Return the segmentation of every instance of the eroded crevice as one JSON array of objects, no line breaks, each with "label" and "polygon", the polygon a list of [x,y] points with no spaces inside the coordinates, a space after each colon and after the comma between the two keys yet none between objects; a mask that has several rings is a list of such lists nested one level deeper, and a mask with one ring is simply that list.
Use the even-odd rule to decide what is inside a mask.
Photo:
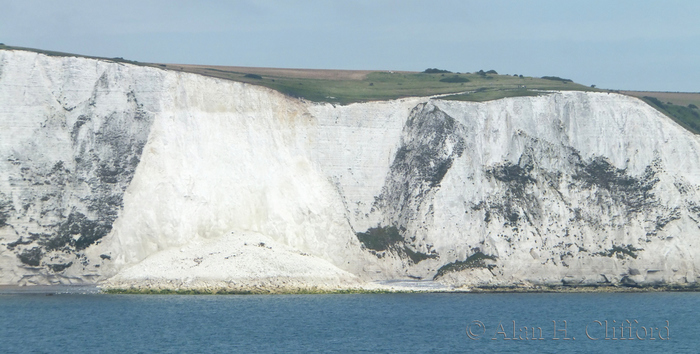
[{"label": "eroded crevice", "polygon": [[[384,223],[394,225],[400,230],[406,230],[412,220],[418,219],[420,214],[433,214],[433,208],[430,202],[454,163],[464,152],[466,147],[466,128],[443,111],[428,102],[415,107],[410,114],[403,128],[400,145],[395,155],[381,193],[375,200],[372,210],[389,218]],[[411,234],[402,233],[412,245],[422,231],[412,230]],[[406,257],[416,260],[421,259],[418,252],[409,247],[404,253]]]}]

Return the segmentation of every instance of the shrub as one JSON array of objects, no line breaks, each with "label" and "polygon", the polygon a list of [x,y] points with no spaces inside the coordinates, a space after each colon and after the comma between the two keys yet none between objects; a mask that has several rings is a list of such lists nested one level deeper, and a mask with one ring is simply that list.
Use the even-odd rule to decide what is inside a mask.
[{"label": "shrub", "polygon": [[452,73],[451,71],[438,69],[436,68],[429,68],[425,70],[424,69],[423,73],[431,74],[442,73]]},{"label": "shrub", "polygon": [[245,74],[244,76],[245,78],[249,78],[261,80],[263,78],[259,75],[255,74]]},{"label": "shrub", "polygon": [[360,232],[356,233],[358,240],[368,249],[379,251],[387,250],[391,246],[403,240],[395,226],[383,227],[377,226],[379,227],[368,229],[365,233]]},{"label": "shrub", "polygon": [[665,107],[664,103],[657,99],[657,98],[649,96],[643,96],[643,99],[645,99],[656,105],[661,108]]},{"label": "shrub", "polygon": [[490,70],[485,73],[487,74],[493,74],[497,75],[498,73],[494,70]]},{"label": "shrub", "polygon": [[542,79],[557,81],[560,81],[565,83],[568,82],[573,82],[572,80],[568,79],[566,79],[554,76],[543,76]]},{"label": "shrub", "polygon": [[437,272],[433,279],[434,280],[450,272],[458,272],[466,269],[475,268],[485,268],[490,269],[494,266],[486,264],[486,260],[490,260],[495,261],[496,257],[484,254],[480,251],[478,251],[473,254],[463,261],[456,261],[452,263],[447,264],[441,267]]},{"label": "shrub", "polygon": [[631,245],[621,246],[614,245],[611,249],[600,252],[595,253],[592,255],[597,255],[611,257],[615,256],[619,259],[624,259],[625,256],[629,256],[636,259],[638,255],[636,252],[644,250],[642,249],[638,249]]},{"label": "shrub", "polygon": [[689,103],[688,108],[694,109],[698,109],[698,107],[694,104],[690,104]]}]

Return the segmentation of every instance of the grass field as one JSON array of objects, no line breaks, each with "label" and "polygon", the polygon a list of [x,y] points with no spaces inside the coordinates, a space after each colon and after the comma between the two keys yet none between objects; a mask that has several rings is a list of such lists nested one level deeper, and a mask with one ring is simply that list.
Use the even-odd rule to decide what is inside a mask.
[{"label": "grass field", "polygon": [[[108,58],[87,56],[28,48],[0,45],[0,49],[32,51],[52,56],[73,56],[104,60],[120,63],[154,67],[162,69],[193,73],[212,77],[264,86],[294,97],[316,102],[327,102],[335,104],[348,104],[358,102],[395,99],[405,97],[442,95],[444,99],[481,102],[509,97],[540,95],[542,90],[565,90],[610,92],[610,90],[597,89],[575,83],[570,80],[547,76],[541,78],[505,75],[499,75],[494,72],[452,73],[434,69],[435,73],[353,70],[280,69],[268,68],[145,63],[118,58]],[[696,107],[700,107],[700,93],[645,92],[641,91],[614,91],[642,99],[692,132],[700,135],[700,113]]]},{"label": "grass field", "polygon": [[476,95],[462,95],[449,97],[449,99],[470,100],[483,100],[535,94],[529,89],[546,90],[566,90],[603,91],[566,81],[493,74],[463,73],[432,73],[377,71],[356,71],[268,69],[262,68],[228,67],[163,64],[164,68],[254,84],[268,87],[292,96],[312,101],[340,104],[378,100],[384,100],[416,96],[428,96],[463,93],[480,90]]}]

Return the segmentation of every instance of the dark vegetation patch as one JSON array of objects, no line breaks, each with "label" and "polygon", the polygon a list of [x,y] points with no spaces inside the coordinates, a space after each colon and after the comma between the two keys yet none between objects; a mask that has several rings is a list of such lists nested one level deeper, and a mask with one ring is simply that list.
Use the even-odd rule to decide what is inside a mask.
[{"label": "dark vegetation patch", "polygon": [[565,83],[573,82],[573,81],[569,79],[565,79],[560,77],[554,76],[543,76],[542,79],[555,81],[559,81]]},{"label": "dark vegetation patch", "polygon": [[392,251],[402,259],[409,259],[415,264],[427,259],[433,258],[437,258],[437,254],[426,254],[414,251],[406,245],[398,229],[394,226],[385,227],[377,226],[378,227],[368,229],[366,232],[359,232],[355,234],[364,247],[370,250],[379,258],[383,257],[382,253],[377,253],[377,251]]},{"label": "dark vegetation patch", "polygon": [[452,73],[451,71],[438,69],[436,68],[429,68],[425,70],[421,73],[432,74],[439,74],[448,73]]},{"label": "dark vegetation patch", "polygon": [[531,163],[526,163],[522,166],[519,164],[514,164],[510,162],[508,162],[493,167],[485,171],[487,174],[502,182],[518,184],[523,186],[529,183],[535,183],[535,179],[530,174],[534,167]]},{"label": "dark vegetation patch", "polygon": [[611,257],[615,256],[619,259],[624,259],[625,255],[636,259],[638,255],[636,252],[644,250],[636,248],[631,245],[622,246],[614,245],[611,249],[604,251],[595,253],[592,255]]},{"label": "dark vegetation patch", "polygon": [[74,263],[70,262],[69,263],[51,264],[47,264],[47,268],[48,266],[50,270],[54,272],[60,272],[71,266]]},{"label": "dark vegetation patch", "polygon": [[530,186],[536,184],[536,179],[531,175],[535,167],[530,156],[526,154],[522,155],[517,164],[510,162],[499,164],[485,170],[486,178],[492,178],[503,183],[506,187],[505,196],[499,200],[492,201],[487,208],[485,204],[481,203],[473,208],[480,209],[485,209],[485,222],[490,222],[492,219],[491,213],[501,216],[504,221],[504,226],[511,226],[515,227],[522,216],[529,222],[534,218],[538,218],[540,214],[539,202],[535,196],[528,192]]},{"label": "dark vegetation patch", "polygon": [[88,218],[83,214],[79,212],[72,212],[65,221],[61,224],[53,237],[45,241],[44,244],[48,250],[57,250],[69,246],[74,246],[78,251],[86,248],[101,238],[108,234],[111,230],[111,220],[93,220]]},{"label": "dark vegetation patch", "polygon": [[407,246],[406,245],[403,249],[403,253],[415,264],[427,259],[433,259],[438,258],[437,254],[426,254],[418,252],[412,250]]},{"label": "dark vegetation patch", "polygon": [[473,254],[463,261],[456,261],[452,263],[447,264],[438,269],[436,274],[433,279],[441,277],[450,272],[458,272],[466,269],[477,268],[482,268],[493,269],[496,265],[487,265],[485,261],[490,260],[496,261],[496,257],[490,256],[485,254],[480,251],[478,251]]},{"label": "dark vegetation patch", "polygon": [[[571,180],[564,178],[562,172],[551,172],[541,168],[536,163],[537,151],[545,147],[539,146],[543,143],[534,138],[526,137],[525,151],[517,163],[507,162],[494,165],[485,169],[485,177],[500,184],[504,191],[472,206],[472,210],[484,210],[484,222],[488,223],[498,219],[506,226],[518,227],[523,221],[534,227],[539,219],[549,211],[543,209],[538,191],[551,191],[568,204],[558,189],[562,182],[570,181],[568,188],[575,190],[591,190],[591,199],[586,202],[600,206],[609,205],[624,212],[620,216],[629,218],[638,213],[646,213],[650,210],[659,210],[653,189],[658,181],[656,174],[661,167],[659,160],[653,161],[640,176],[631,176],[626,169],[618,169],[604,157],[596,157],[584,162],[575,149],[570,148],[561,156],[556,157],[569,165],[564,169],[571,172]],[[594,215],[582,213],[580,208],[571,209],[573,220],[599,226],[602,221]],[[677,210],[669,210],[659,216],[655,216],[657,230],[681,216]]]},{"label": "dark vegetation patch", "polygon": [[656,225],[656,230],[658,231],[662,229],[669,223],[672,221],[677,220],[681,218],[680,210],[677,208],[667,215],[661,215],[657,216]]},{"label": "dark vegetation patch", "polygon": [[627,175],[625,170],[617,168],[609,163],[607,159],[601,157],[597,157],[588,164],[581,164],[578,173],[572,177],[582,181],[585,188],[590,188],[595,185],[608,190],[615,189],[627,189],[639,183],[637,179]]},{"label": "dark vegetation patch", "polygon": [[[489,79],[488,78],[490,77],[486,77],[490,74],[493,75],[498,75],[497,71],[493,70],[483,71],[485,70],[480,70],[478,71],[473,74],[481,76],[483,78]],[[513,75],[516,77],[517,77],[517,75]]]},{"label": "dark vegetation patch", "polygon": [[258,80],[262,80],[262,76],[255,74],[245,74],[244,76],[245,78],[249,78]]},{"label": "dark vegetation patch", "polygon": [[398,243],[404,241],[397,228],[393,226],[383,227],[378,226],[378,227],[368,229],[366,232],[361,232],[355,233],[358,239],[366,248],[377,251],[383,251],[388,249]]},{"label": "dark vegetation patch", "polygon": [[43,251],[38,247],[34,247],[24,251],[18,254],[18,257],[22,263],[26,264],[30,266],[39,266],[41,262],[43,255]]},{"label": "dark vegetation patch", "polygon": [[10,250],[14,250],[14,248],[20,245],[24,245],[31,244],[33,241],[29,239],[26,240],[21,237],[19,239],[14,242],[8,243],[7,242],[6,247]]},{"label": "dark vegetation patch", "polygon": [[573,179],[580,182],[582,188],[591,188],[596,186],[602,190],[608,192],[613,201],[623,203],[628,209],[630,213],[637,212],[654,200],[654,195],[650,192],[658,181],[655,170],[650,166],[647,167],[644,175],[638,178],[628,175],[625,169],[619,169],[614,166],[606,159],[602,157],[596,157],[591,162],[586,164],[579,162],[576,167],[576,174],[572,176]]}]

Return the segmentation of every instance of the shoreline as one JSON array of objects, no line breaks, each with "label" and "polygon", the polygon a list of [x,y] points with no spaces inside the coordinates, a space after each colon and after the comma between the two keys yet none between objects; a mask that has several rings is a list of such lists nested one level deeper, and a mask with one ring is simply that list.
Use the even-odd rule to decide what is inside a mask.
[{"label": "shoreline", "polygon": [[166,288],[152,287],[110,287],[100,283],[65,285],[0,285],[0,295],[21,295],[102,294],[147,295],[305,295],[358,294],[475,294],[502,293],[647,293],[670,292],[700,292],[700,284],[694,284],[682,285],[678,284],[630,286],[622,285],[589,285],[581,286],[559,285],[509,286],[451,287],[430,281],[405,281],[393,280],[367,284],[363,286],[351,287],[270,287],[258,286],[233,288],[219,287]]},{"label": "shoreline", "polygon": [[431,280],[400,279],[378,281],[339,283],[309,282],[255,282],[241,283],[209,282],[195,282],[188,284],[167,284],[132,282],[113,283],[108,281],[92,283],[72,284],[46,284],[24,285],[0,284],[0,295],[25,294],[123,294],[146,295],[315,295],[338,294],[458,294],[519,293],[639,293],[664,292],[700,292],[700,283],[614,284],[609,283],[587,284],[538,284],[524,283],[504,285],[454,286]]},{"label": "shoreline", "polygon": [[425,289],[415,288],[364,288],[330,289],[311,288],[303,289],[253,289],[245,291],[235,291],[224,289],[143,289],[131,288],[125,289],[121,288],[101,289],[100,293],[105,294],[157,295],[305,295],[356,294],[470,294],[507,293],[647,293],[670,292],[700,292],[700,286],[696,285],[688,286],[666,285],[660,286],[630,287],[626,286],[548,286],[526,287],[488,287],[456,288]]}]

